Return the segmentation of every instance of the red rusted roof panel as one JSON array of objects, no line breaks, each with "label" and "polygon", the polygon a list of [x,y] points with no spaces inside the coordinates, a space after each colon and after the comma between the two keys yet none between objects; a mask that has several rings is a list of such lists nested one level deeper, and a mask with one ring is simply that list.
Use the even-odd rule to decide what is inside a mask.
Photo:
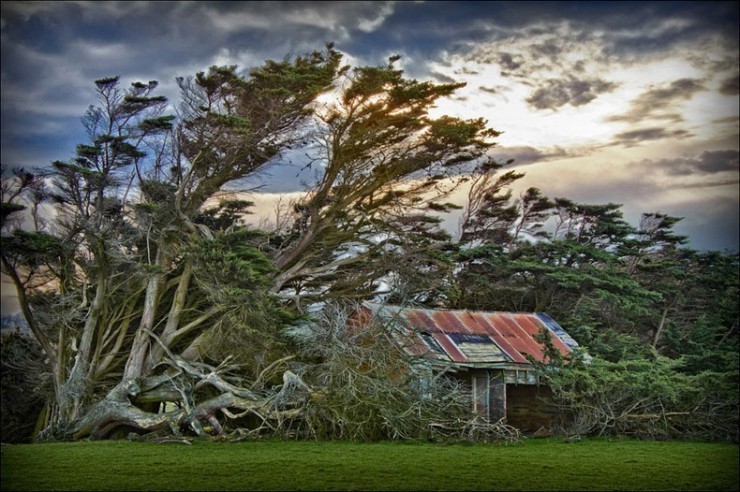
[{"label": "red rusted roof panel", "polygon": [[432,318],[438,327],[444,332],[452,332],[465,333],[469,331],[458,317],[459,311],[448,311],[438,310],[436,311],[432,311]]},{"label": "red rusted roof panel", "polygon": [[520,315],[507,313],[501,316],[501,321],[510,331],[512,335],[512,340],[517,350],[523,355],[530,355],[538,360],[542,360],[543,354],[542,350],[543,346],[537,342],[527,330],[518,323],[518,318]]},{"label": "red rusted roof panel", "polygon": [[520,353],[516,339],[517,337],[507,329],[506,325],[501,320],[502,316],[501,313],[487,313],[487,316],[479,315],[486,323],[490,335],[496,343],[514,362],[521,363],[528,363],[527,359]]},{"label": "red rusted roof panel", "polygon": [[[553,343],[564,356],[572,350],[561,337],[566,336],[574,346],[578,346],[555,321],[543,314],[527,313],[487,312],[474,312],[459,310],[434,310],[407,308],[386,305],[374,307],[370,309],[389,317],[399,317],[408,331],[428,333],[412,336],[404,345],[404,350],[413,355],[441,359],[445,358],[440,349],[453,361],[459,363],[479,362],[501,363],[503,357],[515,363],[528,364],[526,354],[542,361],[544,346],[535,340],[543,326],[551,333]],[[492,348],[487,350],[474,344],[492,344],[500,348],[503,355]],[[486,360],[487,354],[493,354],[490,361]],[[474,355],[467,356],[465,350]],[[432,346],[435,340],[438,346]],[[476,360],[471,362],[470,356]],[[544,315],[545,321],[540,320]]]},{"label": "red rusted roof panel", "polygon": [[451,359],[455,362],[459,362],[463,363],[468,361],[467,357],[459,350],[455,344],[446,334],[442,333],[434,333],[433,336],[435,340],[439,343]]},{"label": "red rusted roof panel", "polygon": [[[535,315],[527,314],[515,314],[512,315],[518,324],[529,334],[532,339],[536,341],[536,337],[540,334],[541,329],[544,327]],[[571,350],[556,336],[550,333],[550,338],[555,347],[556,347],[563,356],[567,355]],[[543,345],[538,343],[539,347],[539,353],[541,354],[544,347]]]},{"label": "red rusted roof panel", "polygon": [[403,347],[410,355],[415,356],[427,356],[431,357],[436,355],[432,349],[422,340],[417,336],[405,336],[402,341]]},{"label": "red rusted roof panel", "polygon": [[403,312],[409,322],[414,328],[431,332],[440,331],[443,327],[438,327],[435,323],[423,310],[415,309],[410,309]]},{"label": "red rusted roof panel", "polygon": [[469,328],[472,333],[481,334],[489,334],[485,326],[478,322],[478,317],[472,313],[467,310],[461,317],[465,322],[465,326]]}]

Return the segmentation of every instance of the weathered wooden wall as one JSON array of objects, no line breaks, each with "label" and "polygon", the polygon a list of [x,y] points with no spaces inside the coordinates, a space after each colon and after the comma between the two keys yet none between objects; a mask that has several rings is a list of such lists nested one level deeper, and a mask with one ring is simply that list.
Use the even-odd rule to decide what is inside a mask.
[{"label": "weathered wooden wall", "polygon": [[542,400],[552,395],[551,391],[547,386],[525,385],[507,385],[506,393],[507,407],[507,422],[524,432],[534,432],[542,428],[551,429],[557,417],[557,410]]}]

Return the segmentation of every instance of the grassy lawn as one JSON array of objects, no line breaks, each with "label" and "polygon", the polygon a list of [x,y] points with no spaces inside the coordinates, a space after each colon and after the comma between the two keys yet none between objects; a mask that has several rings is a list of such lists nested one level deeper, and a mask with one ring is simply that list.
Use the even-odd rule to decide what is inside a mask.
[{"label": "grassy lawn", "polygon": [[196,442],[191,445],[142,443],[121,441],[2,446],[1,490],[733,490],[738,490],[738,445],[708,443],[588,440],[570,444],[554,440],[528,440],[522,445],[509,446],[487,445],[439,445],[411,443],[282,442],[276,441],[225,443]]}]

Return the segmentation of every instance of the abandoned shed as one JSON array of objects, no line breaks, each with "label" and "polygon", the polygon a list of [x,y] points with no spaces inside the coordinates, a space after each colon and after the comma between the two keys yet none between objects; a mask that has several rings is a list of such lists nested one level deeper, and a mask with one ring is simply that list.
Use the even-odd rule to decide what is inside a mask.
[{"label": "abandoned shed", "polygon": [[460,310],[435,310],[366,303],[367,312],[393,326],[401,346],[407,354],[429,361],[432,368],[447,370],[471,389],[473,411],[484,419],[495,422],[504,417],[508,423],[526,431],[551,426],[554,413],[541,399],[549,394],[549,388],[540,385],[535,371],[527,356],[543,362],[545,347],[535,338],[543,329],[547,331],[554,346],[563,356],[568,356],[578,344],[554,319],[544,313],[487,312]]}]

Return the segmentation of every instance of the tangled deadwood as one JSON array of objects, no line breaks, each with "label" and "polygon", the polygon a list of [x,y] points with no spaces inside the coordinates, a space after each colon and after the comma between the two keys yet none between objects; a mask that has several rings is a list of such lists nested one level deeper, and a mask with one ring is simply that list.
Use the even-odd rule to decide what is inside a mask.
[{"label": "tangled deadwood", "polygon": [[[113,388],[106,397],[88,410],[83,418],[67,430],[67,435],[77,439],[89,436],[93,438],[107,438],[123,431],[155,432],[160,435],[167,430],[175,437],[186,431],[202,437],[210,434],[225,435],[230,425],[224,426],[223,421],[236,421],[247,416],[256,418],[259,423],[257,430],[265,428],[277,431],[285,420],[296,417],[299,408],[311,397],[312,391],[300,378],[287,369],[283,374],[283,384],[277,388],[257,390],[248,388],[242,379],[235,375],[238,366],[229,365],[229,357],[216,367],[204,363],[187,361],[165,349],[167,356],[164,372],[150,377],[125,380]],[[150,332],[151,337],[159,342],[158,337]]]},{"label": "tangled deadwood", "polygon": [[[265,436],[296,439],[397,440],[409,439],[518,442],[521,436],[518,431],[502,421],[491,423],[475,419],[470,412],[470,394],[443,370],[431,368],[425,360],[409,358],[398,345],[404,343],[387,323],[374,319],[361,324],[352,319],[353,308],[330,306],[316,321],[289,331],[288,336],[295,343],[298,353],[275,361],[250,384],[238,375],[238,367],[227,359],[217,366],[186,360],[166,350],[166,361],[154,376],[127,380],[114,387],[104,399],[89,409],[83,418],[66,433],[73,438],[125,436],[159,442],[182,442],[186,435],[213,436],[221,440],[237,441]],[[268,382],[277,371],[282,371],[282,384],[269,387]],[[149,334],[157,342],[159,337]]]},{"label": "tangled deadwood", "polygon": [[392,320],[373,317],[366,319],[357,315],[359,306],[328,305],[312,324],[290,330],[290,335],[300,348],[301,359],[315,361],[300,368],[305,379],[321,389],[320,397],[311,399],[301,422],[302,433],[323,439],[378,440],[414,439],[516,442],[520,439],[519,431],[502,421],[491,423],[476,419],[471,413],[471,395],[445,367],[432,367],[426,358],[408,356],[401,348],[409,342],[408,335],[398,331]]}]

